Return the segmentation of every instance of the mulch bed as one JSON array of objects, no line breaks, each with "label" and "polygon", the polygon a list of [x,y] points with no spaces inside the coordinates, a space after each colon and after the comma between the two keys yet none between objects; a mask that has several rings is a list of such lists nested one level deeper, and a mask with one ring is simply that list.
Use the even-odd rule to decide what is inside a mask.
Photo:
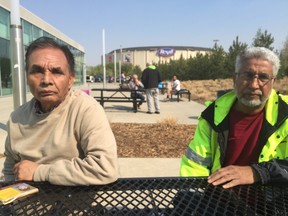
[{"label": "mulch bed", "polygon": [[182,156],[187,148],[189,143],[193,137],[196,126],[195,125],[177,124],[169,125],[161,123],[150,124],[120,123],[111,123],[111,127],[115,136],[117,142],[118,150],[118,157],[125,157],[166,158],[178,158]]}]

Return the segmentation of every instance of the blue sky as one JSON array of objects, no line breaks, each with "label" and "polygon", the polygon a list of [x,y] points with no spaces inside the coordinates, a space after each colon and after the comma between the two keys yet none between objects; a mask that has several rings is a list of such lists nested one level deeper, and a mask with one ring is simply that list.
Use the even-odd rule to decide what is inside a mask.
[{"label": "blue sky", "polygon": [[105,29],[105,45],[106,53],[122,47],[153,46],[189,46],[204,47],[211,48],[214,44],[213,40],[219,40],[218,44],[223,46],[226,51],[238,35],[240,41],[251,45],[252,41],[255,36],[258,29],[266,30],[271,33],[275,40],[273,46],[278,50],[282,48],[284,43],[288,36],[288,15],[287,11],[288,5],[288,0],[198,0],[112,0],[85,0],[81,1],[71,0],[19,0],[21,5],[39,17],[55,27],[74,40],[84,46],[86,54],[86,62],[88,66],[96,65],[101,63],[102,47],[102,30]]}]

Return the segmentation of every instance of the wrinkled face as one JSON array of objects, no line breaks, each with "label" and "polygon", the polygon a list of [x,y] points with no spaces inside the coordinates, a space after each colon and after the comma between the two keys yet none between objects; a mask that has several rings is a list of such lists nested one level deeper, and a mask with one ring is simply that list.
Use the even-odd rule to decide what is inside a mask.
[{"label": "wrinkled face", "polygon": [[30,56],[28,64],[27,79],[30,90],[33,95],[40,103],[43,111],[47,111],[52,108],[60,104],[65,98],[68,92],[72,86],[74,81],[74,75],[70,74],[69,68],[66,57],[62,51],[58,49],[48,48],[35,50]]},{"label": "wrinkled face", "polygon": [[134,81],[138,80],[138,76],[136,75],[135,75],[132,77]]},{"label": "wrinkled face", "polygon": [[266,60],[261,59],[257,58],[254,58],[247,61],[246,62],[241,69],[238,74],[235,75],[234,80],[234,84],[235,90],[238,100],[239,105],[244,109],[251,110],[255,110],[260,109],[264,107],[266,102],[270,95],[274,82],[275,78],[273,76],[273,67],[272,63]]}]

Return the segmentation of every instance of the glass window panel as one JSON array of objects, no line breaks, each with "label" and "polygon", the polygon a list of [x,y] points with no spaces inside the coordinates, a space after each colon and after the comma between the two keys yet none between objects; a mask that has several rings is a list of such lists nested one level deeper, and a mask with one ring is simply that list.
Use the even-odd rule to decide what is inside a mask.
[{"label": "glass window panel", "polygon": [[39,28],[33,25],[32,27],[33,37],[33,41],[42,36],[42,30]]},{"label": "glass window panel", "polygon": [[54,38],[53,35],[52,35],[49,33],[45,31],[43,31],[43,36],[47,37]]},{"label": "glass window panel", "polygon": [[1,91],[0,89],[1,94],[0,95],[7,95],[12,94],[12,81],[11,70],[10,53],[9,49],[10,45],[10,41],[5,39],[0,38],[0,48],[1,46],[0,53],[0,78],[1,82],[0,85]]},{"label": "glass window panel", "polygon": [[1,8],[0,9],[0,37],[7,39],[9,39],[10,35],[10,22],[9,17],[10,19],[9,12]]},{"label": "glass window panel", "polygon": [[24,45],[29,45],[32,41],[32,24],[28,23],[27,21],[23,20],[23,41]]}]

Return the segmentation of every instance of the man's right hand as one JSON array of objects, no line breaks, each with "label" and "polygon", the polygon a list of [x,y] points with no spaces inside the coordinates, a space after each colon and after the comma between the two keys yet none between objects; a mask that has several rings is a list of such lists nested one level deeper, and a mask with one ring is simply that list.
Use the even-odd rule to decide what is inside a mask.
[{"label": "man's right hand", "polygon": [[212,174],[208,177],[208,183],[210,183],[216,186],[218,185],[222,185],[224,189],[225,188],[230,188],[235,186],[240,185],[252,184],[259,181],[261,179],[260,178],[254,169],[250,166],[239,166],[229,165],[231,166],[224,167],[219,169]]},{"label": "man's right hand", "polygon": [[15,164],[14,169],[13,167],[13,172],[15,176],[15,178],[18,182],[20,180],[33,181],[33,179],[34,173],[37,168],[40,165],[36,163],[28,160],[24,160]]}]

